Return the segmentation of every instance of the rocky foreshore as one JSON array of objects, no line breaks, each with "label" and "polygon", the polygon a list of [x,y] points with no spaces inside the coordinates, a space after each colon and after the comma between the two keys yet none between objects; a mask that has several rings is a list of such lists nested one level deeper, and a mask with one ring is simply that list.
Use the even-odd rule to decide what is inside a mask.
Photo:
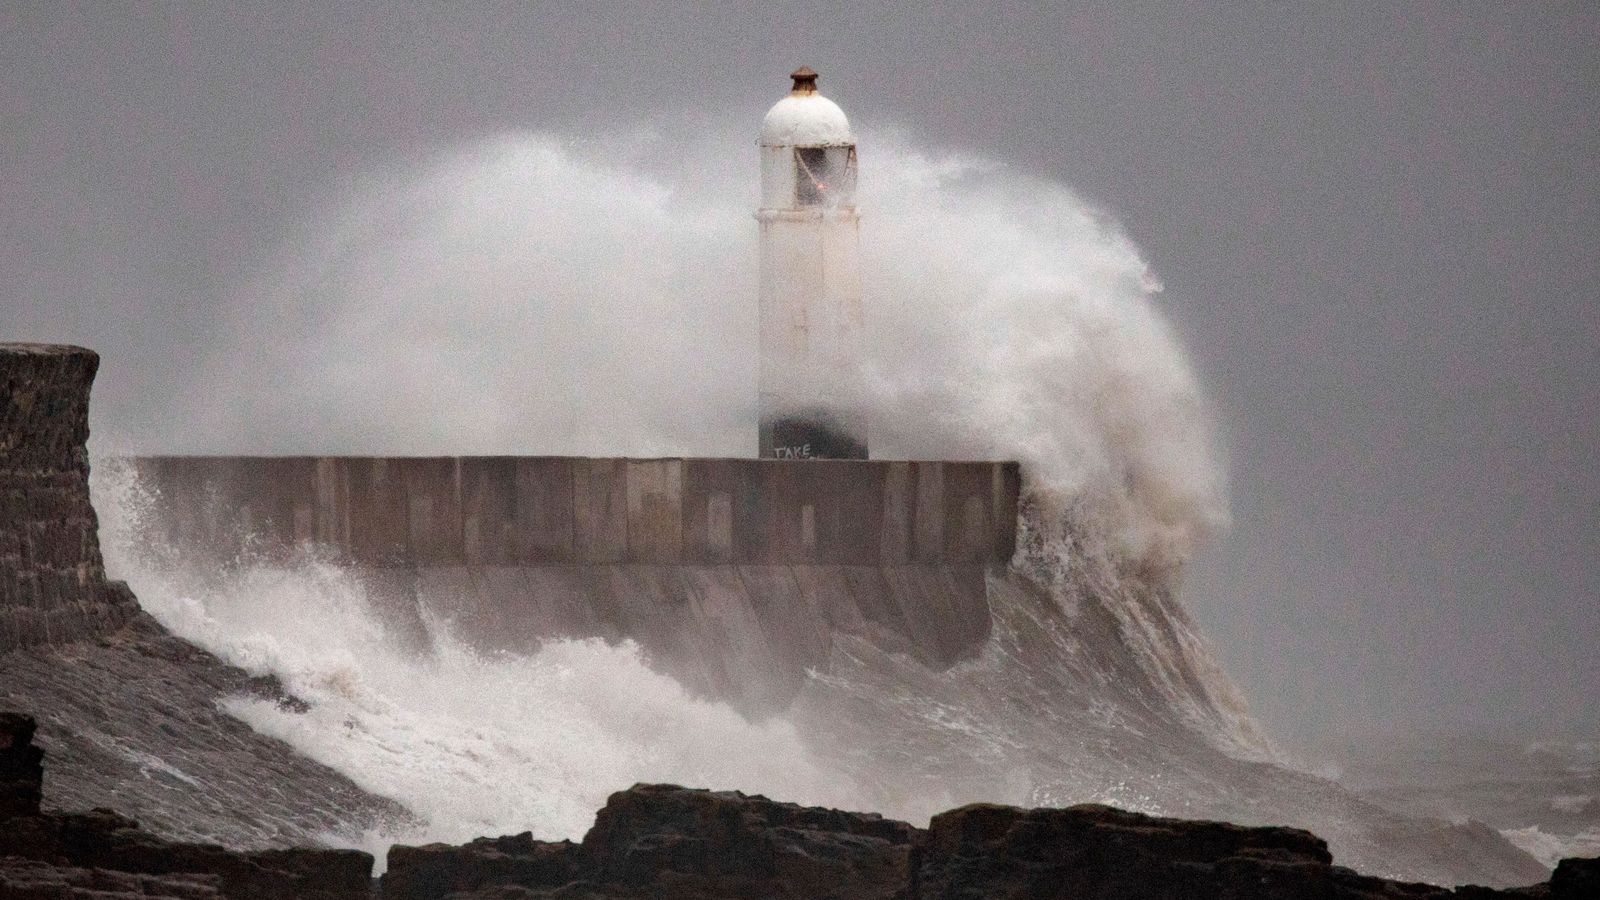
[{"label": "rocky foreshore", "polygon": [[20,713],[0,713],[0,899],[157,898],[460,900],[623,898],[841,898],[923,900],[938,898],[1235,898],[1461,898],[1465,900],[1538,897],[1571,900],[1600,898],[1600,859],[1564,860],[1548,883],[1507,891],[1470,887],[1450,889],[1371,878],[1333,864],[1325,842],[1307,831],[1158,818],[1102,806],[1029,810],[981,803],[936,815],[926,830],[872,814],[803,807],[760,797],[663,785],[641,785],[613,794],[582,843],[536,841],[529,833],[477,840],[464,845],[393,846],[385,875],[372,879],[373,857],[360,851],[312,848],[242,852],[215,845],[169,842],[141,830],[137,823],[108,809],[69,814],[41,809],[43,751],[33,744],[36,722]]}]

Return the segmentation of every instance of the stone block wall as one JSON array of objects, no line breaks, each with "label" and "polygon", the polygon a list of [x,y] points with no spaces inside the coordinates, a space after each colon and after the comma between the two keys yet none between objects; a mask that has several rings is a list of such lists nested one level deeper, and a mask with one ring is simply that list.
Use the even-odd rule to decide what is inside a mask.
[{"label": "stone block wall", "polygon": [[63,643],[104,633],[122,625],[137,608],[125,584],[106,581],[97,535],[97,519],[89,498],[87,448],[89,395],[99,358],[94,352],[80,347],[0,343],[0,652],[41,643]]}]

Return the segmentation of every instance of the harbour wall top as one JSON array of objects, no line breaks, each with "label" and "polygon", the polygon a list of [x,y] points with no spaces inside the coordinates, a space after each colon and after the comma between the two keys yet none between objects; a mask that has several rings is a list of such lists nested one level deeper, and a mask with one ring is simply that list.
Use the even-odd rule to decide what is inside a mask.
[{"label": "harbour wall top", "polygon": [[835,460],[659,459],[485,456],[464,457],[155,456],[130,459],[143,486],[155,494],[173,538],[186,545],[229,551],[249,540],[256,550],[268,553],[312,542],[352,562],[372,565],[514,565],[556,563],[760,564],[811,563],[876,566],[1007,562],[1014,552],[1020,477],[1016,463]]}]

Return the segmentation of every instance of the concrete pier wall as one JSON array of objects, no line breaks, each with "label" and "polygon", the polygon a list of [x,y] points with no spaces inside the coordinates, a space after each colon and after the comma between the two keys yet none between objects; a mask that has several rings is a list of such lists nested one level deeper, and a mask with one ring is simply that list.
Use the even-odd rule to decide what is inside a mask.
[{"label": "concrete pier wall", "polygon": [[456,636],[481,649],[528,652],[552,637],[638,642],[649,662],[698,694],[728,701],[753,715],[781,710],[797,695],[810,671],[826,671],[837,642],[853,638],[941,669],[977,652],[989,635],[991,591],[1027,589],[1005,570],[1015,548],[1019,474],[1011,463],[510,457],[412,458],[294,457],[150,457],[130,460],[155,504],[157,525],[185,559],[226,561],[248,545],[253,564],[272,566],[300,546],[313,545],[345,565],[398,637],[427,642],[423,620],[446,622]]},{"label": "concrete pier wall", "polygon": [[230,551],[247,534],[266,552],[314,541],[353,563],[372,565],[503,565],[557,563],[738,564],[823,563],[846,565],[968,564],[1009,561],[1014,548],[1019,477],[1015,463],[524,457],[365,458],[355,457],[171,457],[133,459],[142,483],[159,497],[174,537],[187,545]]}]

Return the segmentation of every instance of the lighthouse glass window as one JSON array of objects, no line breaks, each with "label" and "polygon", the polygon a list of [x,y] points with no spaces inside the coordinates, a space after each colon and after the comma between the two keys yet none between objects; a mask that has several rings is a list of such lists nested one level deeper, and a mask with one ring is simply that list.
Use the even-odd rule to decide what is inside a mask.
[{"label": "lighthouse glass window", "polygon": [[854,180],[854,149],[850,147],[800,147],[795,149],[796,179],[796,204],[802,207],[835,205],[849,196]]}]

